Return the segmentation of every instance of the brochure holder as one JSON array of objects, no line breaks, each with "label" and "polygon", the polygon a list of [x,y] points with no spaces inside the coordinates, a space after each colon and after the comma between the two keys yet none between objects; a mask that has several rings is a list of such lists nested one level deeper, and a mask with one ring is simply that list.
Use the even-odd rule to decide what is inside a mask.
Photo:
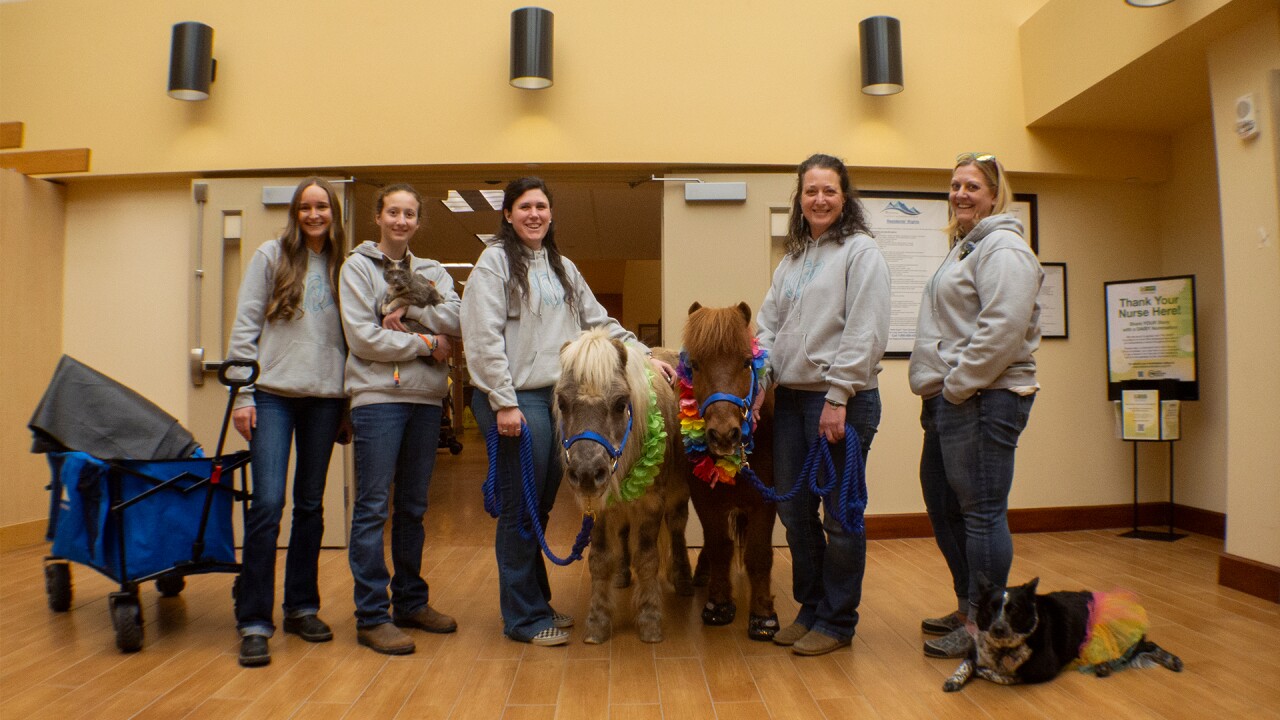
[{"label": "brochure holder", "polygon": [[[1121,382],[1121,404],[1122,438],[1133,445],[1133,526],[1131,530],[1121,534],[1122,537],[1170,542],[1186,537],[1186,533],[1177,533],[1174,529],[1174,442],[1180,438],[1179,405],[1178,392],[1177,381],[1141,382]],[[1139,528],[1138,463],[1138,445],[1144,442],[1165,442],[1168,446],[1168,481],[1169,493],[1167,523],[1168,531],[1143,530]]]}]

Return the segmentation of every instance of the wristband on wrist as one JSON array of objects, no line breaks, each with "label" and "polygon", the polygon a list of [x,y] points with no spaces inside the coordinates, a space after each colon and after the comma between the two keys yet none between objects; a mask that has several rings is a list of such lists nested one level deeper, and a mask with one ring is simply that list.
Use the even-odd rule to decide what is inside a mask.
[{"label": "wristband on wrist", "polygon": [[839,407],[844,407],[844,403],[839,402],[828,398],[824,398],[826,404],[832,407],[841,408]]},{"label": "wristband on wrist", "polygon": [[432,336],[419,333],[418,335],[423,341],[426,344],[430,354],[434,354],[438,347],[438,341]]}]

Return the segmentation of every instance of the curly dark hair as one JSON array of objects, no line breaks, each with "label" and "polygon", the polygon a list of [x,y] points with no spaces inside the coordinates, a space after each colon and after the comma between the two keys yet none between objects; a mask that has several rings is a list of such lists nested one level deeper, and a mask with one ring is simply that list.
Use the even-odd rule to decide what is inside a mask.
[{"label": "curly dark hair", "polygon": [[833,170],[838,175],[844,200],[840,216],[831,228],[836,230],[836,242],[843,244],[844,238],[859,232],[871,235],[865,213],[856,190],[852,183],[845,163],[839,158],[824,154],[813,154],[797,167],[797,182],[790,215],[788,236],[785,249],[788,255],[800,255],[810,237],[810,229],[801,207],[804,177],[808,171],[817,168]]}]

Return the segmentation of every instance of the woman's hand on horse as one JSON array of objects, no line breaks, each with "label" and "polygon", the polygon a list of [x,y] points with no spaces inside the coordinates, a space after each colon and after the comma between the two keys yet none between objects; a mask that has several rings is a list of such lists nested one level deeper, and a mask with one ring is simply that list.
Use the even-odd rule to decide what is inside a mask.
[{"label": "woman's hand on horse", "polygon": [[751,408],[752,422],[754,424],[759,422],[762,404],[766,393],[763,387],[758,391],[757,391]]},{"label": "woman's hand on horse", "polygon": [[676,374],[675,369],[668,363],[656,358],[650,358],[650,362],[657,371],[659,371],[667,384],[673,385]]},{"label": "woman's hand on horse", "polygon": [[382,325],[385,329],[402,332],[410,332],[409,328],[403,323],[402,319],[407,310],[407,306],[400,306],[383,317]]},{"label": "woman's hand on horse", "polygon": [[246,406],[233,411],[232,416],[232,421],[237,432],[247,441],[251,441],[252,431],[256,426],[256,406]]},{"label": "woman's hand on horse", "polygon": [[843,441],[845,436],[846,407],[842,406],[835,406],[825,403],[820,417],[819,430],[821,436],[831,443]]},{"label": "woman's hand on horse", "polygon": [[518,437],[520,435],[522,426],[525,421],[525,417],[518,407],[507,407],[498,410],[496,414],[496,422],[500,436]]}]

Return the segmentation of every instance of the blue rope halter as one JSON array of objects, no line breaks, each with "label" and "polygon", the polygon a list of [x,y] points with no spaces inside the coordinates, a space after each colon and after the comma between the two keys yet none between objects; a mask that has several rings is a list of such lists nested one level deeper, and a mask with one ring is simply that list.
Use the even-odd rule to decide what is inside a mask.
[{"label": "blue rope halter", "polygon": [[[824,499],[826,512],[838,520],[843,529],[851,534],[865,535],[865,510],[868,500],[864,462],[862,457],[860,440],[854,426],[846,424],[845,443],[845,459],[842,473],[837,474],[829,444],[820,435],[811,444],[798,478],[789,491],[781,495],[763,483],[748,464],[744,463],[740,473],[745,475],[767,501],[776,503],[791,501],[803,487],[807,487],[814,495]],[[818,484],[818,472],[820,467],[824,468],[829,479],[825,488]]]},{"label": "blue rope halter", "polygon": [[[600,444],[610,456],[612,460],[610,473],[616,472],[619,460],[626,446],[632,427],[633,415],[632,406],[628,402],[627,411],[627,422],[624,434],[618,447],[614,447],[609,440],[593,430],[585,430],[562,441],[567,466],[568,462],[568,453],[571,446],[581,440],[588,440]],[[565,435],[562,422],[561,427],[561,436]]]},{"label": "blue rope halter", "polygon": [[[756,377],[755,371],[749,362],[748,367],[751,373],[751,379],[747,396],[745,398],[730,393],[720,392],[711,393],[701,404],[699,408],[699,416],[705,417],[707,408],[712,404],[718,402],[730,402],[739,408],[743,417],[741,432],[744,457],[751,449],[754,426],[751,410],[759,389],[759,382]],[[682,350],[680,354],[680,365],[687,367],[691,378],[694,367],[688,361],[687,352]]]},{"label": "blue rope halter", "polygon": [[[565,558],[558,558],[548,546],[540,517],[538,501],[535,495],[535,483],[531,432],[527,424],[522,423],[519,450],[521,473],[520,485],[524,502],[523,507],[518,508],[521,536],[527,540],[536,538],[545,556],[556,565],[566,566],[582,558],[582,554],[589,543],[594,523],[594,515],[591,511],[584,512],[583,523],[569,555]],[[499,496],[497,477],[499,436],[496,423],[486,432],[486,445],[489,464],[489,470],[482,487],[485,510],[494,518],[500,517],[503,499]]]}]

